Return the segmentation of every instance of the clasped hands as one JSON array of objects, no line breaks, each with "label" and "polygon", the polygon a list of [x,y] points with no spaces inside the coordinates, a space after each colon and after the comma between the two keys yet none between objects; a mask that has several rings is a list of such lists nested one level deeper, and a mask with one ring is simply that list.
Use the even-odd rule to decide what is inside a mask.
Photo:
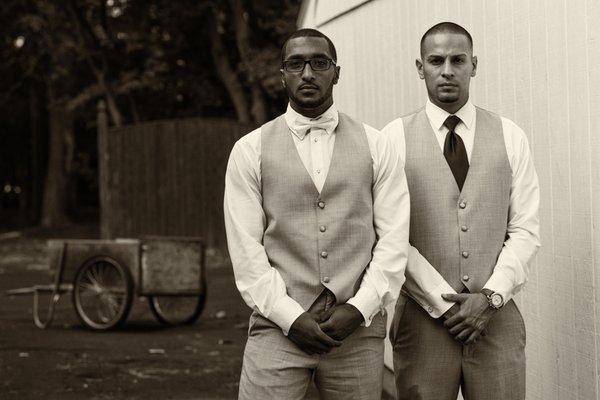
[{"label": "clasped hands", "polygon": [[482,293],[462,293],[458,294],[443,294],[442,297],[446,300],[456,302],[447,312],[443,314],[444,324],[450,334],[457,340],[466,345],[473,343],[481,336],[485,336],[485,330],[490,320],[496,311],[490,307],[486,296]]},{"label": "clasped hands", "polygon": [[349,304],[342,304],[331,308],[318,314],[316,313],[305,312],[296,319],[291,326],[288,333],[288,338],[294,342],[299,348],[308,354],[323,354],[328,352],[335,347],[339,347],[344,339],[357,329],[364,320],[362,314],[353,306]]}]

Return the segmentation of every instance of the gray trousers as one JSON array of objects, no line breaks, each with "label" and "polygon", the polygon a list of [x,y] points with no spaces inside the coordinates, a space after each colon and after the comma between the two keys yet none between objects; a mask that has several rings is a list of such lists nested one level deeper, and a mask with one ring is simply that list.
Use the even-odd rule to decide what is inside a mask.
[{"label": "gray trousers", "polygon": [[521,315],[512,299],[496,313],[488,325],[486,335],[479,338],[474,344],[465,346],[458,342],[450,335],[440,319],[432,319],[415,301],[401,294],[396,306],[396,310],[390,333],[394,354],[394,368],[398,397],[402,400],[456,400],[460,387],[465,400],[525,400],[525,326]]},{"label": "gray trousers", "polygon": [[[307,355],[283,334],[280,328],[257,313],[253,313],[250,319],[249,337],[245,348],[239,390],[239,399],[248,400],[284,399],[288,400],[303,399],[313,379],[322,400],[353,399],[375,400],[381,398],[383,373],[383,353],[386,322],[381,313],[377,314],[368,328],[360,327],[343,341],[342,345],[323,355]],[[316,311],[312,306],[310,311]]]}]

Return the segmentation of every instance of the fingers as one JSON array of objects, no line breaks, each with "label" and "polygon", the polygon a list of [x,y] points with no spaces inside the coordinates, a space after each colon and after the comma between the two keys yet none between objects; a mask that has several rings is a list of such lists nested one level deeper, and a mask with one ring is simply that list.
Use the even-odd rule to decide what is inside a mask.
[{"label": "fingers", "polygon": [[473,332],[473,329],[469,327],[467,327],[459,332],[456,336],[455,334],[455,339],[463,343],[463,344],[467,344],[466,341],[470,336]]},{"label": "fingers", "polygon": [[465,293],[454,294],[450,293],[451,294],[442,294],[442,298],[448,301],[459,302],[457,303],[462,303],[468,298],[469,294]]},{"label": "fingers", "polygon": [[445,322],[444,320],[444,325],[446,328],[450,328],[460,323],[464,320],[464,316],[459,312],[446,320]]},{"label": "fingers", "polygon": [[448,331],[451,335],[456,335],[464,330],[469,329],[469,330],[474,329],[464,322],[461,322],[449,328]]},{"label": "fingers", "polygon": [[315,339],[309,338],[305,338],[302,340],[292,340],[298,347],[308,355],[317,354],[324,354],[330,351],[333,347],[326,345]]},{"label": "fingers", "polygon": [[481,332],[477,330],[474,330],[465,341],[464,344],[466,344],[466,345],[475,343],[481,334]]},{"label": "fingers", "polygon": [[328,320],[331,316],[333,313],[335,309],[335,307],[333,307],[319,313],[318,316],[317,322],[324,322]]},{"label": "fingers", "polygon": [[334,339],[329,336],[321,330],[319,329],[320,330],[316,332],[316,336],[315,339],[319,341],[322,344],[328,347],[328,351],[332,348],[341,346],[342,342]]},{"label": "fingers", "polygon": [[319,324],[319,327],[323,332],[328,334],[334,331],[334,329],[333,324],[331,320],[328,320],[324,322]]}]

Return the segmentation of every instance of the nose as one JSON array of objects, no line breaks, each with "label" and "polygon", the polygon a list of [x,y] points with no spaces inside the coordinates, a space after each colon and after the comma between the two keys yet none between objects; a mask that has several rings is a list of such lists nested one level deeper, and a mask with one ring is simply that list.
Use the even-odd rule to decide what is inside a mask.
[{"label": "nose", "polygon": [[311,67],[310,64],[311,63],[305,62],[304,68],[301,76],[303,80],[307,80],[309,81],[314,79],[314,72]]},{"label": "nose", "polygon": [[452,68],[451,61],[447,59],[444,63],[442,69],[442,76],[445,77],[452,77],[454,76]]}]

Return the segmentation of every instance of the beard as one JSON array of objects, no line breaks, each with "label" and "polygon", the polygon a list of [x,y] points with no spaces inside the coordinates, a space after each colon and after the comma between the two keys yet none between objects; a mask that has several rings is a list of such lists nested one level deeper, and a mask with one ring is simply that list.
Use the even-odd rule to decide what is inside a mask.
[{"label": "beard", "polygon": [[322,96],[314,97],[307,97],[300,95],[296,95],[286,84],[286,91],[289,98],[293,103],[302,108],[307,109],[314,109],[319,107],[325,103],[332,95],[333,87],[333,83]]}]

